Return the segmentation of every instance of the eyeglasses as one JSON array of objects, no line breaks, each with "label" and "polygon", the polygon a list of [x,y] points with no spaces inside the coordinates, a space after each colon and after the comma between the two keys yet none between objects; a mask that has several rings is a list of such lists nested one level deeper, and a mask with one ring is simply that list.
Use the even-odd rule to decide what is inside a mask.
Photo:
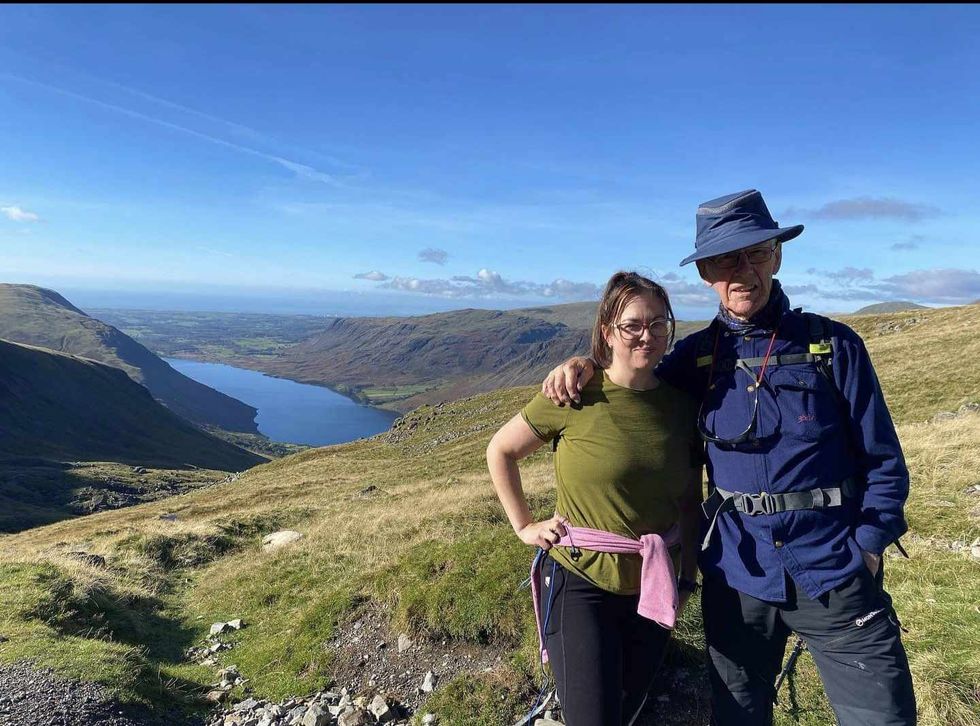
[{"label": "eyeglasses", "polygon": [[[758,424],[759,402],[759,391],[765,380],[765,374],[778,332],[778,326],[773,332],[759,374],[755,374],[744,360],[740,359],[735,363],[735,370],[742,370],[753,379],[753,383],[748,386],[748,391],[754,394],[751,415],[748,425],[742,432],[734,437],[725,438],[719,436],[707,427],[707,414],[705,410],[706,394],[702,399],[697,418],[697,430],[703,440],[717,445],[732,446],[756,439],[755,434]],[[711,367],[709,371],[706,392],[714,388],[714,376],[715,364],[718,354],[718,345],[720,337],[720,326],[716,326],[714,346]]]},{"label": "eyeglasses", "polygon": [[774,240],[763,246],[757,246],[707,258],[707,261],[716,267],[722,269],[731,269],[738,266],[741,255],[744,254],[747,260],[751,264],[760,264],[766,262],[771,259],[778,244],[778,240]]},{"label": "eyeglasses", "polygon": [[642,335],[644,330],[648,330],[652,338],[667,338],[670,333],[670,321],[664,318],[658,318],[646,323],[635,321],[630,321],[623,323],[618,323],[614,325],[624,339],[631,340],[639,339]]},{"label": "eyeglasses", "polygon": [[748,426],[738,435],[727,438],[718,436],[715,432],[709,429],[707,423],[707,412],[705,412],[705,399],[702,400],[697,419],[697,431],[704,441],[722,445],[734,446],[753,439],[758,423],[759,399],[759,389],[762,383],[743,361],[738,362],[742,365],[737,365],[735,369],[742,369],[757,381],[748,388],[754,395],[750,420]]}]

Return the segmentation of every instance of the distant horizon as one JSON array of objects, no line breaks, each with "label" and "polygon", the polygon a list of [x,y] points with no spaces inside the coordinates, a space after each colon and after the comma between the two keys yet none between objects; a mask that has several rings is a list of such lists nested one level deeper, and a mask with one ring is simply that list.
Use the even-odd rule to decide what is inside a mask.
[{"label": "distant horizon", "polygon": [[[322,290],[295,292],[265,288],[233,290],[228,288],[220,292],[107,289],[44,285],[36,283],[19,282],[7,284],[33,284],[53,290],[84,311],[104,309],[109,310],[138,310],[166,312],[233,314],[302,315],[322,317],[406,317],[470,309],[493,310],[512,310],[582,303],[598,303],[597,299],[568,300],[530,299],[498,299],[420,298],[409,295],[383,295],[359,292]],[[682,321],[708,320],[714,316],[717,306],[695,308],[675,305],[675,316]],[[906,299],[896,299],[856,305],[851,309],[808,309],[824,314],[851,314],[870,305],[893,303],[911,303],[930,308],[951,307],[946,305],[930,305]]]}]

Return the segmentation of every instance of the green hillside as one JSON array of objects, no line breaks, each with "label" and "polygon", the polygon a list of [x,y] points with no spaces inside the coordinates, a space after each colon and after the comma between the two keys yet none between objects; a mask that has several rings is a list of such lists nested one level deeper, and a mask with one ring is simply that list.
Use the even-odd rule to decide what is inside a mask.
[{"label": "green hillside", "polygon": [[873,315],[914,310],[928,309],[927,307],[910,301],[891,301],[868,305],[857,310],[852,314],[856,315]]},{"label": "green hillside", "polygon": [[[211,622],[241,617],[249,626],[229,638],[235,648],[220,655],[223,664],[236,664],[258,698],[308,693],[334,681],[364,691],[384,651],[370,638],[358,650],[351,635],[369,614],[388,623],[389,641],[403,631],[439,650],[462,644],[489,657],[491,667],[447,673],[426,706],[448,724],[511,724],[534,698],[534,625],[528,594],[515,587],[525,576],[531,552],[514,537],[494,496],[485,468],[484,449],[494,430],[514,414],[535,391],[530,387],[493,392],[438,406],[424,406],[402,418],[390,432],[356,443],[307,451],[251,469],[236,482],[158,502],[59,523],[2,539],[0,562],[0,632],[10,639],[0,649],[2,662],[29,657],[69,674],[104,683],[126,700],[189,701],[215,679],[215,670],[184,661],[183,650],[202,641]],[[904,623],[923,726],[972,726],[980,721],[980,616],[976,610],[980,565],[968,546],[980,533],[980,415],[969,405],[953,415],[936,415],[980,400],[977,365],[951,376],[948,363],[954,351],[976,361],[974,335],[980,310],[967,308],[924,311],[925,321],[910,324],[900,314],[848,320],[865,335],[888,401],[892,404],[912,475],[908,536],[903,540],[913,559],[887,558],[888,583]],[[697,602],[685,612],[659,693],[669,695],[669,706],[656,706],[647,723],[701,726],[706,710]],[[779,707],[777,725],[833,723],[810,659],[804,658]],[[554,511],[551,453],[542,449],[522,466],[525,487],[539,516]],[[283,528],[299,529],[305,538],[274,553],[261,550],[261,535]],[[79,561],[67,552],[75,547],[106,558],[105,568]]]},{"label": "green hillside", "polygon": [[588,348],[589,331],[505,311],[465,310],[407,318],[338,318],[329,322],[320,332],[263,362],[263,371],[302,382],[317,383],[354,393],[360,392],[369,401],[387,403],[400,410],[408,410],[422,403],[456,399],[473,393],[527,383],[542,376],[555,362]]},{"label": "green hillside", "polygon": [[[64,470],[56,476],[59,486],[43,485],[53,477],[46,470],[55,462],[116,462],[140,467],[241,471],[265,460],[202,431],[157,403],[146,389],[132,381],[122,370],[96,362],[44,349],[0,340],[0,458],[4,470],[0,480],[0,502],[4,503],[0,524],[3,529],[27,526],[59,515],[59,496],[72,488],[72,474]],[[91,485],[80,478],[78,485]]]},{"label": "green hillside", "polygon": [[974,304],[960,307],[926,309],[877,315],[845,316],[840,319],[856,330],[864,339],[875,363],[893,418],[902,421],[924,420],[939,411],[955,410],[965,403],[980,401],[980,338],[974,333],[980,325],[980,305]]},{"label": "green hillside", "polygon": [[85,314],[56,292],[31,285],[0,284],[0,338],[92,359],[123,370],[130,378],[146,387],[155,398],[177,414],[195,423],[238,432],[258,433],[254,419],[257,412],[254,408],[180,374],[147,349],[117,329]]}]

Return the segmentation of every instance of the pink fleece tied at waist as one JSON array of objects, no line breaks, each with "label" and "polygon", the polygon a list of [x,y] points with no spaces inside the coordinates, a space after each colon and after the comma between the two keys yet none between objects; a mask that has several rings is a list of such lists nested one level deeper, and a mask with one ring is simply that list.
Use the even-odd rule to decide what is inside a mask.
[{"label": "pink fleece tied at waist", "polygon": [[[637,553],[642,557],[639,601],[637,609],[638,614],[657,623],[667,629],[673,629],[676,622],[676,613],[679,599],[675,572],[668,548],[679,542],[679,529],[676,525],[664,535],[654,533],[643,535],[638,540],[608,532],[587,528],[572,527],[564,523],[566,533],[555,546],[572,547],[599,552],[617,554]],[[548,655],[544,643],[540,611],[540,587],[537,574],[543,557],[536,557],[531,567],[531,586],[542,661],[547,663]]]}]

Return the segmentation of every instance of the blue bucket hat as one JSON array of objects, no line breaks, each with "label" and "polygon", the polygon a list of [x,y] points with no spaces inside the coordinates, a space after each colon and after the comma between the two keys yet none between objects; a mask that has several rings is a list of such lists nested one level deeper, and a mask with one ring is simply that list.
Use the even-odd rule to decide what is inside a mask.
[{"label": "blue bucket hat", "polygon": [[696,227],[695,252],[680,262],[681,266],[696,260],[731,252],[774,239],[784,242],[797,237],[804,229],[803,224],[781,229],[773,219],[759,191],[752,189],[724,196],[701,204],[696,212]]}]

